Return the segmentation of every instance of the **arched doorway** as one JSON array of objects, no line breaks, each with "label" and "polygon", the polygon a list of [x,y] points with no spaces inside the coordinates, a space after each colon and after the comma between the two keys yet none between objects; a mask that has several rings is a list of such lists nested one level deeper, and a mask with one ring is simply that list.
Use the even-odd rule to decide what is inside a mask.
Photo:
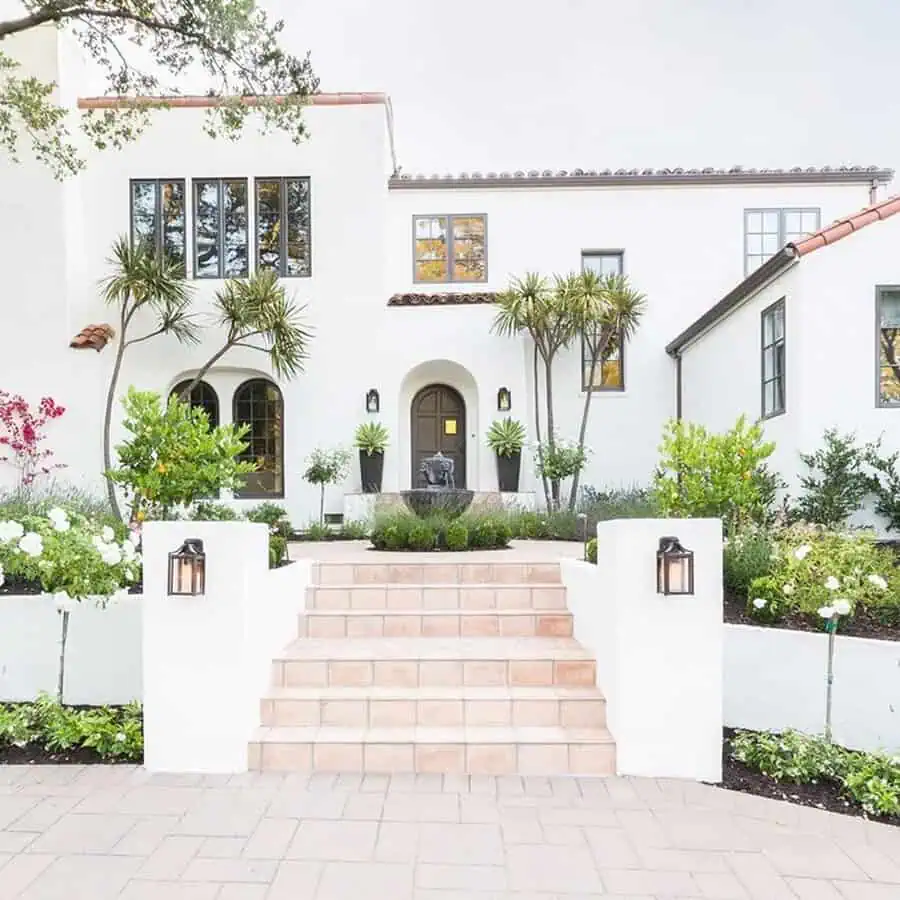
[{"label": "arched doorway", "polygon": [[412,466],[411,483],[413,487],[421,486],[419,468],[422,460],[439,452],[453,460],[455,464],[455,483],[458,488],[466,488],[466,413],[464,400],[459,392],[447,385],[435,384],[427,386],[418,392],[412,400],[411,409]]}]

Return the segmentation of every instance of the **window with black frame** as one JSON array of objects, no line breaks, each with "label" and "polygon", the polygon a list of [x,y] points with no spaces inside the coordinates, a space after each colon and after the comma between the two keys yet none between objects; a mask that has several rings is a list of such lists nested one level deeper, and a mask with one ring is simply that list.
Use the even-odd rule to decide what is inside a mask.
[{"label": "window with black frame", "polygon": [[762,312],[761,319],[761,395],[762,417],[767,418],[784,413],[786,409],[785,370],[786,357],[785,310],[785,300],[782,298]]}]

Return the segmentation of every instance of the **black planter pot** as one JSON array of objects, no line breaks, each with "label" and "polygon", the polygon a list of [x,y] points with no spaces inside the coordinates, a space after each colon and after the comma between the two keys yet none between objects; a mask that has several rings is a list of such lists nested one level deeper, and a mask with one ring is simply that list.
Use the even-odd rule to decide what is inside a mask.
[{"label": "black planter pot", "polygon": [[359,453],[362,489],[364,493],[380,493],[382,488],[384,453],[380,451],[370,454],[360,449]]},{"label": "black planter pot", "polygon": [[503,456],[497,455],[497,466],[499,490],[502,492],[518,492],[521,460],[521,453],[516,453],[510,456]]}]

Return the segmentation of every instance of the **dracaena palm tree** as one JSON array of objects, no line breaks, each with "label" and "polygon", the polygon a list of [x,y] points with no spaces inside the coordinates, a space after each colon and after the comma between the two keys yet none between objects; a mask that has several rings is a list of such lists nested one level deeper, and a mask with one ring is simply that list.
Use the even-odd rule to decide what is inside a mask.
[{"label": "dracaena palm tree", "polygon": [[[185,279],[183,260],[176,260],[143,243],[132,245],[126,236],[115,241],[108,261],[113,270],[100,284],[103,300],[118,311],[118,344],[107,392],[103,432],[103,458],[109,502],[115,515],[122,519],[116,496],[114,484],[106,474],[111,470],[111,429],[112,411],[125,353],[128,347],[168,333],[183,343],[189,344],[198,342],[198,326],[189,312],[191,291]],[[151,323],[141,336],[131,336],[135,317],[141,311],[148,313]],[[148,317],[141,315],[141,322],[146,321]]]},{"label": "dracaena palm tree", "polygon": [[[624,342],[632,338],[638,327],[646,308],[646,296],[630,286],[627,276],[619,274],[600,275],[590,270],[578,275],[569,296],[570,310],[575,330],[584,337],[585,361],[590,364],[577,445],[583,452],[593,393],[591,389],[597,371]],[[580,471],[574,474],[569,500],[569,509],[575,510],[580,477]]]},{"label": "dracaena palm tree", "polygon": [[216,322],[225,332],[224,342],[199,370],[180,395],[186,400],[193,389],[219,360],[234,347],[241,347],[267,354],[274,373],[287,381],[302,372],[312,335],[311,328],[304,323],[302,314],[305,307],[298,307],[289,299],[275,272],[269,269],[263,269],[244,279],[230,280],[215,294]]}]

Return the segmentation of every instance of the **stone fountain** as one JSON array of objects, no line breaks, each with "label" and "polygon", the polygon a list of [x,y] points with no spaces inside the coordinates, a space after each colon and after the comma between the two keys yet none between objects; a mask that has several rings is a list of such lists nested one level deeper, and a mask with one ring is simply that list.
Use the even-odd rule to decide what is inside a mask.
[{"label": "stone fountain", "polygon": [[456,488],[455,483],[455,464],[453,459],[446,457],[439,451],[435,456],[424,459],[419,467],[419,476],[426,486],[401,492],[404,501],[410,510],[418,516],[423,518],[439,513],[455,518],[463,513],[470,505],[474,496],[474,491]]}]

